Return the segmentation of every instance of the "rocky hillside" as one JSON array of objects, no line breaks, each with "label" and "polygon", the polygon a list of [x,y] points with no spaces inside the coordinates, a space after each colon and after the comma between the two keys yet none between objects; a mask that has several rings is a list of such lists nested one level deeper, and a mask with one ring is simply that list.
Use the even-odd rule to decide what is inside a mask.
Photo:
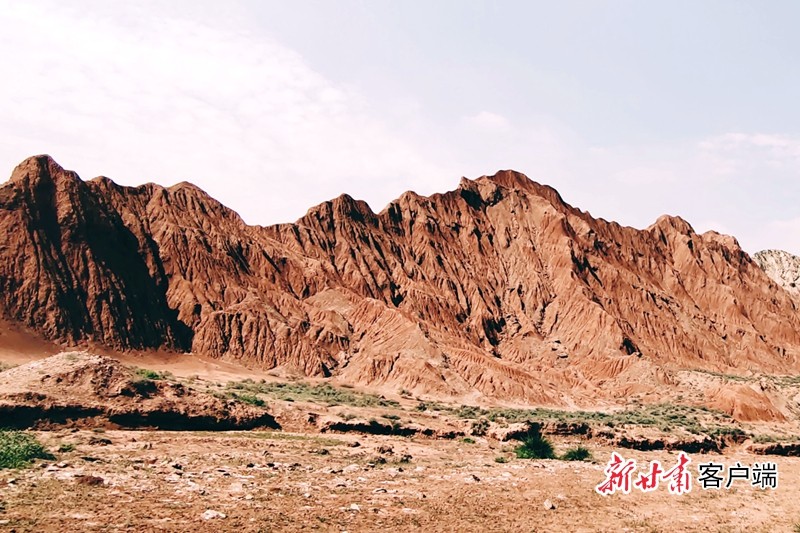
[{"label": "rocky hillside", "polygon": [[768,276],[792,294],[800,295],[800,257],[796,256],[784,251],[778,250],[765,250],[755,254],[753,258],[758,265],[766,272]]},{"label": "rocky hillside", "polygon": [[157,375],[141,374],[111,358],[79,352],[67,352],[0,372],[0,414],[6,426],[22,428],[62,425],[126,427],[151,427],[164,429],[225,430],[279,427],[274,418],[264,409],[231,399],[222,399],[207,393],[197,391],[180,383],[168,381]]},{"label": "rocky hillside", "polygon": [[23,161],[0,191],[0,315],[39,332],[45,338],[69,344],[93,342],[117,349],[166,347],[235,360],[264,369],[280,369],[397,391],[567,405],[627,395],[674,383],[672,368],[699,368],[721,371],[796,372],[800,353],[800,317],[795,300],[772,281],[732,238],[711,232],[699,235],[681,218],[664,216],[643,231],[595,218],[565,203],[556,191],[511,170],[462,182],[455,191],[424,197],[408,191],[377,214],[365,203],[344,195],[312,208],[297,223],[263,227],[246,225],[237,214],[192,185],[122,187],[103,177],[84,182],[44,155]]}]

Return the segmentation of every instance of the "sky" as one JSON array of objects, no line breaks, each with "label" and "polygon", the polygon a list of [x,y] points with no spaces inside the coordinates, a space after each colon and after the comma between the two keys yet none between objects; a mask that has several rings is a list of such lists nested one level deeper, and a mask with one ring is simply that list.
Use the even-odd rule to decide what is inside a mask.
[{"label": "sky", "polygon": [[461,176],[473,178],[511,168],[556,188],[567,202],[596,216],[644,229],[662,214],[682,216],[699,232],[712,229],[735,236],[748,253],[774,247],[800,255],[800,69],[796,56],[800,49],[800,3],[789,1],[507,1],[204,1],[0,1],[0,180],[29,155],[47,153],[86,180],[102,174],[121,184],[194,182],[255,225],[294,221],[314,205],[345,193],[368,202],[376,213],[408,189],[424,195],[456,189]]}]

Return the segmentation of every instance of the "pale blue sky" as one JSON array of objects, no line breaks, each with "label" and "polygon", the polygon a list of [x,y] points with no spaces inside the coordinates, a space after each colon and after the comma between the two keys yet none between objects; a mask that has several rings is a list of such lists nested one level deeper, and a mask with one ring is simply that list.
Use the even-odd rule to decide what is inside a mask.
[{"label": "pale blue sky", "polygon": [[800,255],[800,117],[799,4],[795,2],[612,1],[534,2],[407,1],[175,2],[70,1],[0,2],[0,69],[5,80],[0,91],[0,171],[7,173],[25,156],[46,152],[87,179],[102,173],[121,183],[193,181],[256,224],[295,220],[310,206],[345,192],[368,201],[376,212],[408,188],[426,194],[456,188],[460,176],[474,177],[510,167],[557,188],[568,202],[599,216],[642,228],[665,212],[685,217],[700,231],[714,229],[735,235],[748,252],[775,246]]}]

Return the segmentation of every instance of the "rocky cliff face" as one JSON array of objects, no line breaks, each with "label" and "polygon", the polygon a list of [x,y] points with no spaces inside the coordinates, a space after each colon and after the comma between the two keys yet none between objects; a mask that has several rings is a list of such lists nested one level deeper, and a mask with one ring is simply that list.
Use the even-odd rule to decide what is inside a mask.
[{"label": "rocky cliff face", "polygon": [[784,251],[778,250],[765,250],[755,254],[753,258],[758,265],[766,272],[769,277],[789,292],[796,295],[800,295],[800,257],[796,256]]},{"label": "rocky cliff face", "polygon": [[624,396],[674,381],[674,368],[797,371],[800,352],[800,316],[795,299],[776,285],[732,239],[712,232],[699,235],[681,218],[661,217],[645,231],[597,219],[565,203],[556,191],[510,171],[462,182],[456,190],[427,197],[406,193],[379,213],[346,195],[315,207],[295,223],[267,227],[247,226],[237,215],[192,185],[121,187],[104,177],[84,182],[44,155],[23,161],[0,191],[0,314],[40,332],[45,338],[75,343],[95,341],[117,348],[164,347],[238,360],[262,368],[283,368],[354,383],[418,392],[564,405],[602,397]]},{"label": "rocky cliff face", "polygon": [[27,159],[16,168],[10,181],[0,188],[0,308],[3,315],[40,332],[47,338],[74,342],[89,339],[115,347],[126,348],[170,347],[181,349],[189,346],[189,332],[178,322],[176,312],[170,309],[165,297],[167,282],[156,244],[146,235],[134,233],[137,228],[128,225],[92,184],[81,181],[76,174],[64,170],[48,157]]}]

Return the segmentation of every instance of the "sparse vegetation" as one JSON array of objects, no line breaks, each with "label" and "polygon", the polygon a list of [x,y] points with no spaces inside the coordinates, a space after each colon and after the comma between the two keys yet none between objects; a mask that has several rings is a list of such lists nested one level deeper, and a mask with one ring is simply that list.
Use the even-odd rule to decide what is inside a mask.
[{"label": "sparse vegetation", "polygon": [[561,456],[561,460],[570,461],[582,461],[591,460],[592,456],[591,451],[584,447],[580,445],[569,449]]},{"label": "sparse vegetation", "polygon": [[486,418],[482,418],[473,422],[470,430],[472,435],[480,437],[485,436],[489,428],[490,422]]},{"label": "sparse vegetation", "polygon": [[173,375],[169,372],[160,372],[153,370],[141,368],[134,368],[134,374],[143,380],[155,381],[173,379]]},{"label": "sparse vegetation", "polygon": [[15,365],[5,362],[0,361],[0,372],[13,368],[17,365]]},{"label": "sparse vegetation", "polygon": [[521,444],[514,449],[517,458],[522,459],[551,459],[555,458],[554,450],[552,445],[549,440],[542,436],[538,430],[533,430],[524,437]]},{"label": "sparse vegetation", "polygon": [[60,453],[67,453],[71,452],[75,450],[75,445],[71,443],[64,443],[59,446],[58,451]]},{"label": "sparse vegetation", "polygon": [[266,402],[255,394],[243,393],[239,394],[233,393],[231,397],[234,399],[244,403],[259,407],[264,407],[266,404]]},{"label": "sparse vegetation", "polygon": [[[244,438],[264,440],[293,441],[309,442],[319,446],[331,447],[348,445],[346,441],[333,438],[311,435],[289,433],[280,431],[246,431],[235,434],[238,436]],[[193,432],[193,434],[207,437],[210,436],[215,436],[215,432]]]},{"label": "sparse vegetation", "polygon": [[34,459],[52,459],[53,457],[33,435],[21,431],[5,430],[0,430],[0,469],[15,469],[22,468],[30,464]]},{"label": "sparse vegetation", "polygon": [[760,434],[752,437],[752,442],[762,444],[768,443],[789,442],[795,442],[800,441],[800,437],[796,436],[781,435],[767,434]]},{"label": "sparse vegetation", "polygon": [[464,437],[461,441],[467,444],[475,444],[476,441],[473,439],[469,437]]},{"label": "sparse vegetation", "polygon": [[744,438],[748,436],[748,435],[745,431],[738,427],[730,426],[721,426],[710,429],[707,433],[712,437],[721,437]]},{"label": "sparse vegetation", "polygon": [[314,385],[301,382],[284,382],[258,383],[249,379],[241,381],[227,383],[227,389],[235,391],[245,391],[252,394],[261,394],[285,401],[307,401],[324,403],[330,406],[337,405],[346,405],[356,407],[401,407],[398,402],[375,395],[348,390],[328,384]]},{"label": "sparse vegetation", "polygon": [[498,456],[494,458],[494,462],[502,464],[504,464],[508,462],[508,459],[504,456]]},{"label": "sparse vegetation", "polygon": [[472,435],[479,435],[473,431],[476,427],[479,432],[485,423],[487,430],[489,421],[497,423],[538,422],[550,422],[597,425],[604,425],[610,428],[632,426],[655,427],[664,432],[672,432],[677,429],[682,429],[691,434],[715,436],[745,434],[734,419],[726,413],[701,406],[693,406],[666,404],[636,405],[634,408],[609,412],[593,411],[565,411],[547,408],[522,409],[514,408],[491,408],[487,409],[474,406],[450,406],[437,402],[424,402],[415,407],[419,411],[431,410],[469,420],[474,419]]},{"label": "sparse vegetation", "polygon": [[706,370],[698,369],[693,371],[709,375],[728,381],[732,381],[745,382],[754,380],[757,377],[749,376],[741,376],[733,374],[727,374]]}]

